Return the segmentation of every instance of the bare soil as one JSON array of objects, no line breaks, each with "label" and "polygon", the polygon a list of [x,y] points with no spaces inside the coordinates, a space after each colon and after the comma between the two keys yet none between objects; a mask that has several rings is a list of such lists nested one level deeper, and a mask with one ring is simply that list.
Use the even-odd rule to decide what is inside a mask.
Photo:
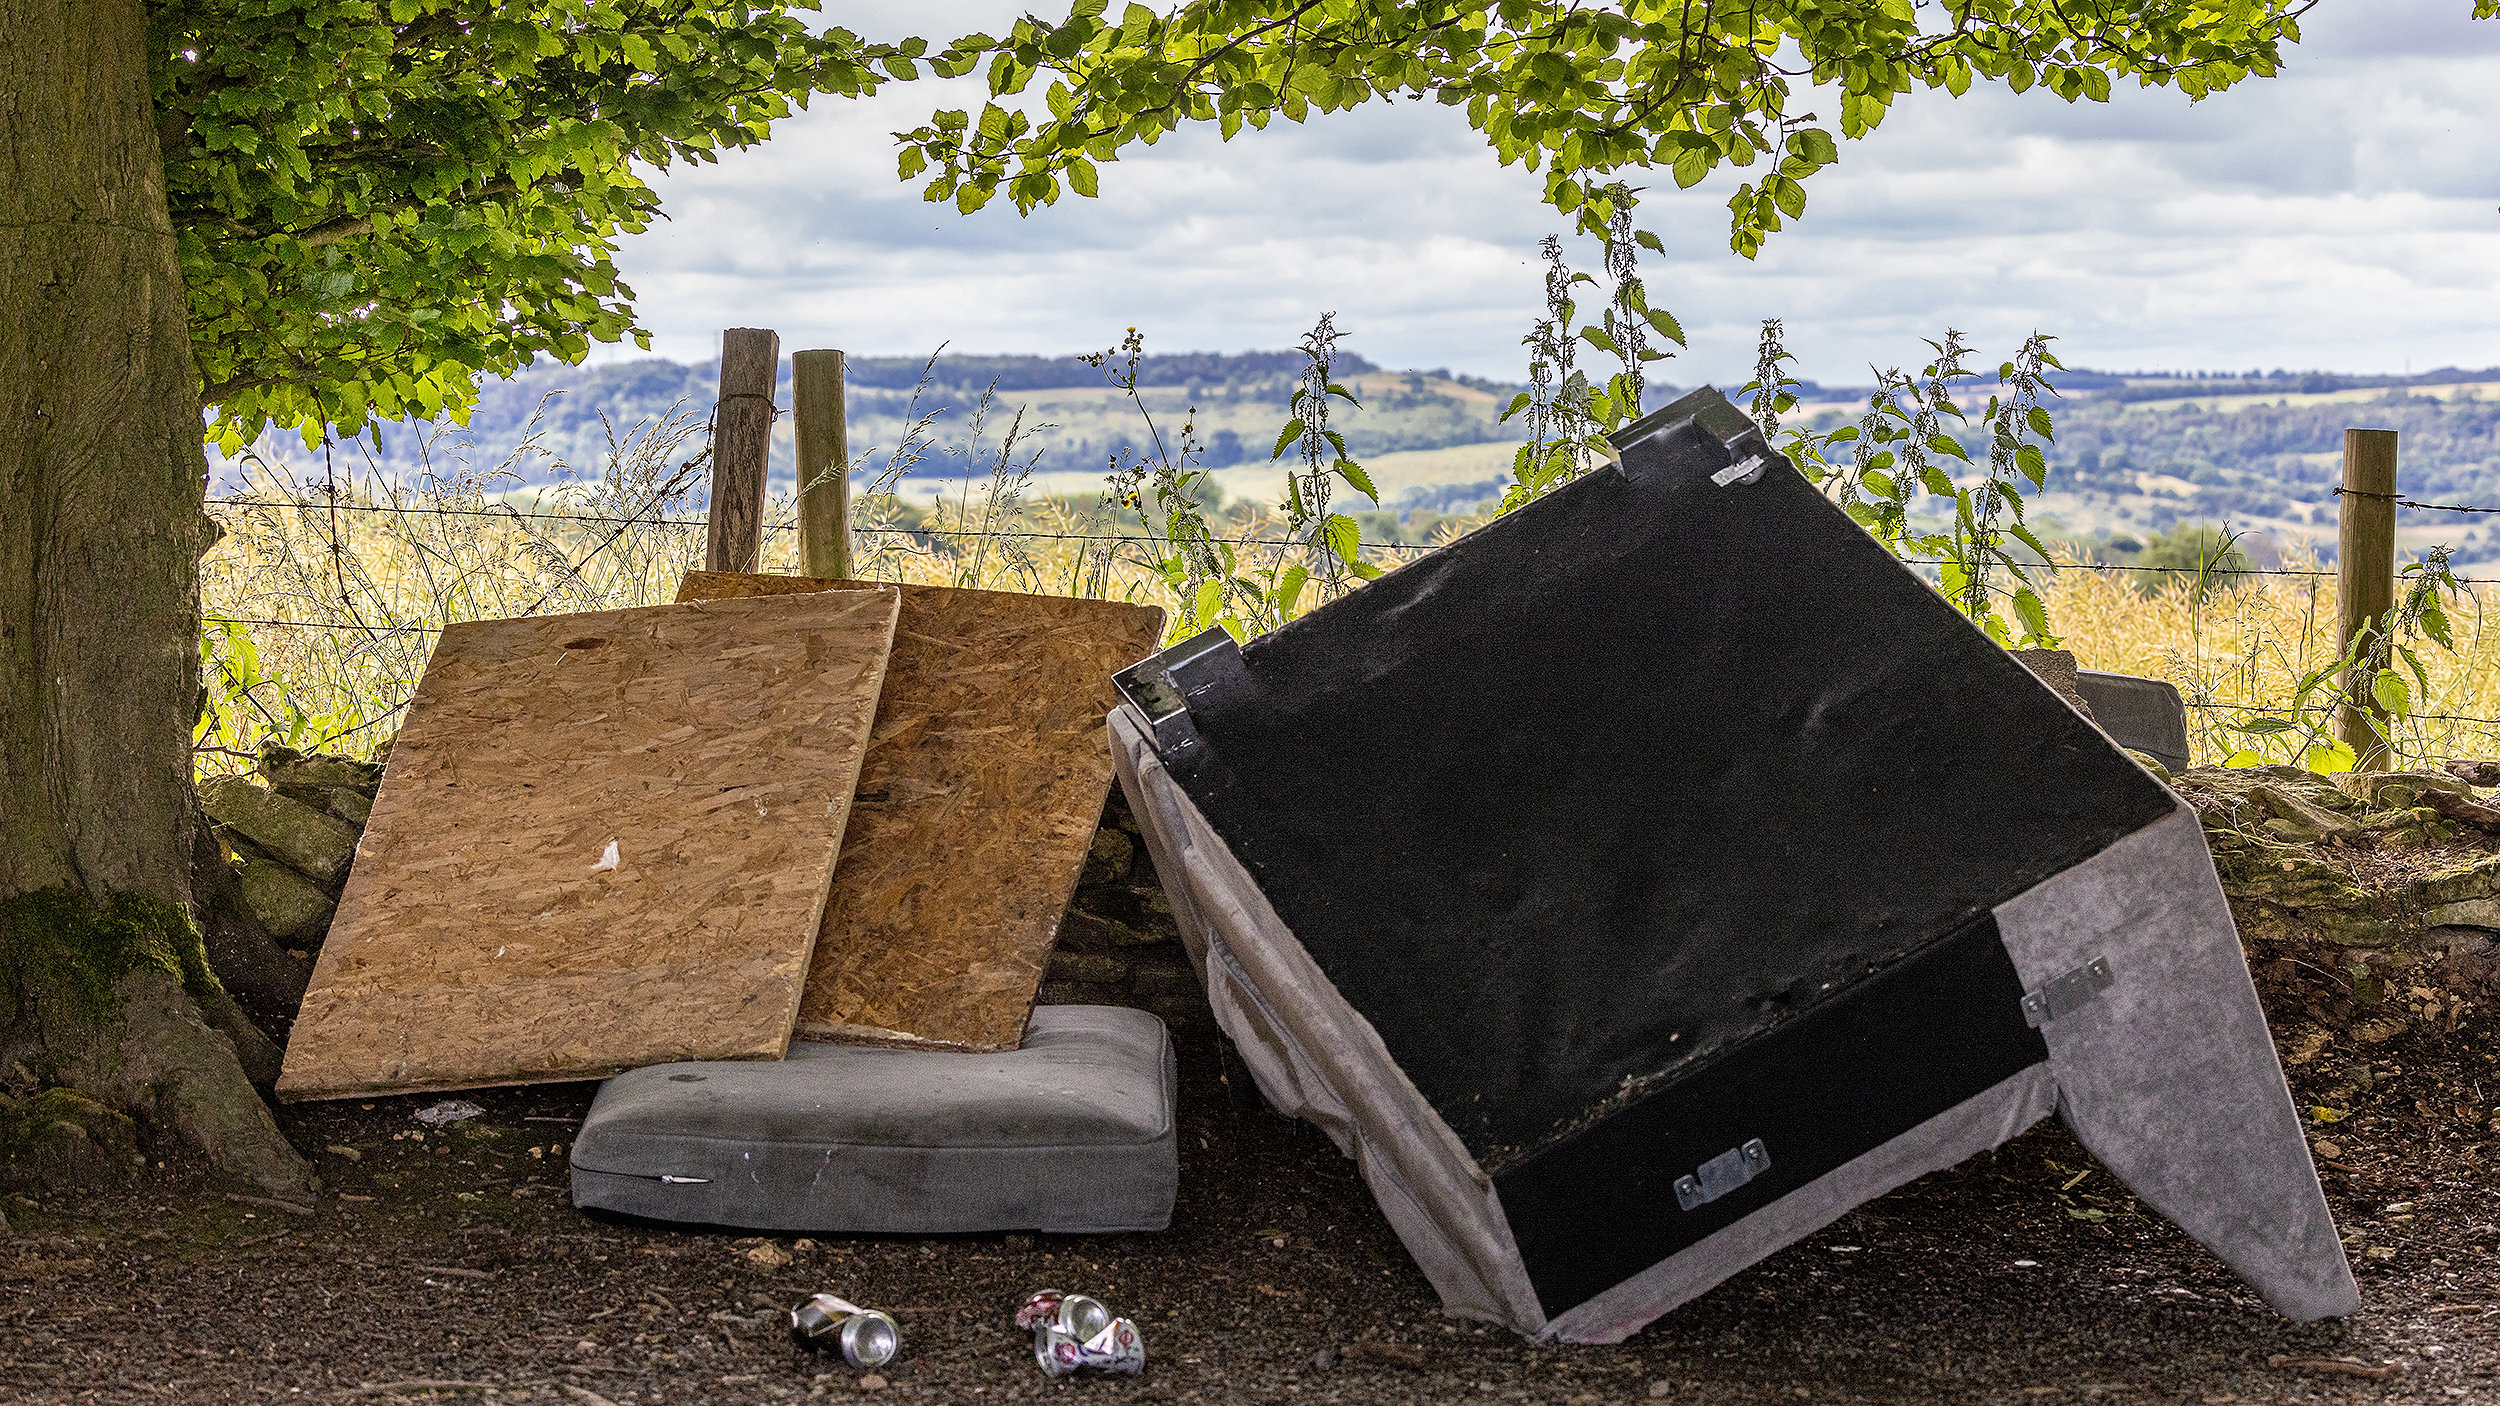
[{"label": "bare soil", "polygon": [[[2276,1317],[2207,1253],[2146,1211],[2054,1126],[1876,1202],[1612,1348],[1565,1348],[1448,1320],[1343,1157],[1314,1129],[1270,1115],[1212,1039],[1185,1042],[1181,1203],[1168,1233],[1113,1237],[765,1238],[597,1218],[569,1206],[563,1149],[593,1090],[585,1085],[471,1093],[485,1117],[428,1131],[411,1116],[436,1097],[300,1106],[281,1117],[325,1181],[310,1215],[237,1199],[178,1164],[88,1197],[6,1201],[15,1236],[0,1243],[0,1399],[14,1402],[523,1400],[623,1406],[774,1402],[816,1398],[1206,1402],[2050,1402],[2500,1401],[2500,1204],[2490,1163],[2500,1076],[2475,1025],[2418,1047],[2380,1046],[2357,1055],[2374,1073],[2338,1123],[2318,1126],[2326,1188],[2351,1242],[2367,1307],[2349,1322],[2299,1326]],[[1142,1378],[1045,1380],[1009,1317],[1025,1293],[1045,1284],[1093,1292],[1142,1325],[1151,1358]],[[819,1289],[892,1311],[904,1328],[903,1356],[873,1377],[788,1344],[781,1310]]]}]

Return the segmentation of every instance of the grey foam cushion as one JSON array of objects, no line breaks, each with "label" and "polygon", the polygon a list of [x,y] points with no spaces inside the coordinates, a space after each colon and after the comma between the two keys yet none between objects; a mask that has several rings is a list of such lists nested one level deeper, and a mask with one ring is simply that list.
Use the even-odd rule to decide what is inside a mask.
[{"label": "grey foam cushion", "polygon": [[1176,1077],[1173,1049],[1161,1021],[1146,1011],[1092,1005],[1037,1007],[1020,1050],[993,1055],[796,1043],[781,1062],[688,1062],[634,1070],[606,1082],[577,1136],[570,1159],[575,1204],[665,1220],[785,1231],[927,1233],[1022,1229],[1077,1233],[1160,1229],[1168,1225],[1177,1188]]},{"label": "grey foam cushion", "polygon": [[2102,671],[2082,670],[2077,675],[2077,689],[2090,707],[2095,722],[2118,744],[2152,756],[2173,772],[2187,769],[2190,759],[2184,704],[2175,686],[2166,681]]}]

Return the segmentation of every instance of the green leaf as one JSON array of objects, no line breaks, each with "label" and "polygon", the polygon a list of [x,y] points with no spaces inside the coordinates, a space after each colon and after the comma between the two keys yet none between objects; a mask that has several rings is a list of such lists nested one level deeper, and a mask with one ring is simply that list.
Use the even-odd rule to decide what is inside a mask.
[{"label": "green leaf", "polygon": [[1271,461],[1282,458],[1288,449],[1298,443],[1304,431],[1304,425],[1298,418],[1287,422],[1280,431],[1276,444],[1271,453]]},{"label": "green leaf", "polygon": [[2283,718],[2260,716],[2231,725],[2238,731],[2256,734],[2270,735],[2297,730],[2299,725]]},{"label": "green leaf", "polygon": [[2054,436],[2052,422],[2048,411],[2043,407],[2034,405],[2028,409],[2026,420],[2029,428],[2043,438],[2053,440]]},{"label": "green leaf", "polygon": [[2341,742],[2322,742],[2311,744],[2302,761],[2306,768],[2316,774],[2330,775],[2352,771],[2357,761],[2357,755],[2350,746]]},{"label": "green leaf", "polygon": [[2417,621],[2425,636],[2454,653],[2455,648],[2450,623],[2443,608],[2435,600],[2424,608]]},{"label": "green leaf", "polygon": [[2030,638],[2046,640],[2051,637],[2045,606],[2035,591],[2027,586],[2015,592],[2014,603],[2016,613]]},{"label": "green leaf", "polygon": [[1503,410],[1497,419],[1497,423],[1505,422],[1534,403],[1529,392],[1520,392],[1514,398],[1507,408]]},{"label": "green leaf", "polygon": [[2379,706],[2396,716],[2409,716],[2412,709],[2411,692],[2402,674],[2393,668],[2379,670],[2372,684],[2372,696]]},{"label": "green leaf", "polygon": [[2025,444],[2017,449],[2015,457],[2016,466],[2035,486],[2044,487],[2047,468],[2043,454],[2037,446]]},{"label": "green leaf", "polygon": [[1292,618],[1301,592],[1307,582],[1309,575],[1308,569],[1300,563],[1294,563],[1283,572],[1272,598],[1278,615],[1283,618]]},{"label": "green leaf", "polygon": [[1323,544],[1349,567],[1361,563],[1358,526],[1353,519],[1343,514],[1330,514],[1321,527]]},{"label": "green leaf", "polygon": [[1367,471],[1358,463],[1348,458],[1340,457],[1334,461],[1334,470],[1355,489],[1377,504],[1380,496]]}]

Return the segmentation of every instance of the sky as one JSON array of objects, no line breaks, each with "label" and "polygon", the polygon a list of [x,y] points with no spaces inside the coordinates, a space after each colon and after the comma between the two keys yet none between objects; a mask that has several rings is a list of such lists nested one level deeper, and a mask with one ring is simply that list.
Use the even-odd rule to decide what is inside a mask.
[{"label": "sky", "polygon": [[[1640,213],[1668,250],[1642,256],[1649,301],[1676,313],[1692,347],[1651,376],[1675,384],[1746,381],[1759,321],[1780,317],[1803,375],[1829,382],[1865,381],[1869,365],[1917,364],[1926,338],[1956,327],[1993,363],[2035,329],[2054,335],[2066,364],[2119,370],[2280,368],[2381,372],[2500,364],[2500,23],[2468,20],[2472,0],[2322,0],[2278,79],[2254,80],[2195,105],[2166,90],[2119,89],[2108,104],[2066,104],[2043,91],[1915,94],[1809,186],[1807,213],[1750,262],[1728,250],[1725,201],[1743,176],[1723,174],[1681,193],[1661,171]],[[776,327],[785,350],[835,346],[859,355],[1082,352],[1111,346],[1134,324],[1156,351],[1289,347],[1322,312],[1333,312],[1351,347],[1388,366],[1522,378],[1521,338],[1540,308],[1537,241],[1569,223],[1538,202],[1539,177],[1499,163],[1453,109],[1386,103],[1220,142],[1213,131],[1185,131],[1101,169],[1100,194],[1020,217],[1004,197],[967,218],[896,179],[892,136],[939,106],[978,107],[978,80],[898,85],[867,101],[820,100],[758,148],[653,176],[669,219],[623,241],[618,256],[658,355],[704,361],[728,324]],[[1002,29],[1023,6],[964,0],[829,4],[825,18],[876,39]]]}]

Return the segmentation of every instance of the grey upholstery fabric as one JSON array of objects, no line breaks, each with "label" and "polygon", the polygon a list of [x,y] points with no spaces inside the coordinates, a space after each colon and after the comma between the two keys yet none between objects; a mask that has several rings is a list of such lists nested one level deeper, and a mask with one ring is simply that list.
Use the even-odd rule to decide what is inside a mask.
[{"label": "grey upholstery fabric", "polygon": [[1996,909],[2000,932],[2027,989],[2098,958],[2109,961],[2114,983],[2093,1001],[2043,1027],[2057,1080],[2062,1121],[2132,1191],[2214,1252],[2280,1312],[2301,1320],[2350,1314],[2359,1306],[2356,1290],[2197,818],[2183,803],[2175,813]]},{"label": "grey upholstery fabric", "polygon": [[1119,773],[1222,1025],[1272,1106],[1316,1122],[1348,1153],[1450,1313],[1570,1342],[1617,1342],[1651,1320],[1887,1190],[2005,1142],[2054,1110],[2142,1198],[2206,1244],[2288,1316],[2311,1318],[2351,1313],[2357,1301],[2197,820],[2184,807],[1996,909],[2002,939],[2027,989],[2105,957],[2115,978],[2096,998],[2042,1028],[2050,1057],[1549,1321],[1528,1280],[1490,1181],[1275,914],[1248,873],[1165,771],[1141,721],[1125,706],[1110,718]]},{"label": "grey upholstery fabric", "polygon": [[1163,1024],[1149,1012],[1115,1007],[1037,1007],[1020,1051],[989,1055],[796,1043],[782,1062],[685,1062],[630,1071],[605,1083],[571,1149],[574,1203],[663,1220],[787,1231],[925,1233],[1020,1229],[1073,1233],[1163,1229],[1168,1224],[1177,1189],[1176,1066]]},{"label": "grey upholstery fabric", "polygon": [[2082,670],[2077,673],[2077,689],[2088,704],[2095,724],[2122,746],[2150,755],[2173,773],[2187,768],[2190,758],[2184,706],[2176,687],[2166,681],[2103,671]]}]

